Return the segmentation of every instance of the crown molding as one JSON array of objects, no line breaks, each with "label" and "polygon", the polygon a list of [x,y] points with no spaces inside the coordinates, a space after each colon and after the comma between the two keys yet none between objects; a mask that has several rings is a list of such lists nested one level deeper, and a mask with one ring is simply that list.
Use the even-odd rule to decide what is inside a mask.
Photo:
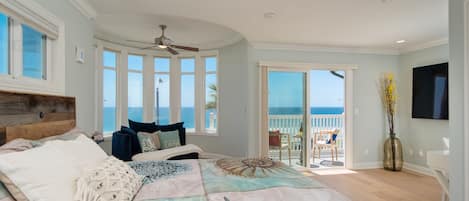
[{"label": "crown molding", "polygon": [[399,49],[399,53],[402,54],[408,53],[412,52],[429,48],[439,46],[448,44],[449,41],[448,38],[443,38],[441,39],[440,39],[423,43],[415,45],[409,46]]},{"label": "crown molding", "polygon": [[340,47],[318,46],[313,45],[291,44],[274,43],[256,42],[251,42],[251,44],[254,49],[273,50],[279,50],[302,51],[324,52],[341,53],[347,53],[366,54],[389,55],[399,55],[400,53],[398,49],[391,48],[387,49],[383,48],[384,49],[378,48],[366,48],[344,47]]},{"label": "crown molding", "polygon": [[97,12],[90,3],[86,0],[69,0],[73,6],[79,10],[81,14],[88,18],[89,20],[93,20],[96,19],[97,13]]},{"label": "crown molding", "polygon": [[[202,44],[178,44],[180,45],[193,46],[197,47],[201,50],[214,50],[222,48],[239,42],[243,40],[244,38],[241,34],[236,34],[231,37],[226,39],[226,40],[215,41],[210,43],[211,44],[206,43]],[[130,42],[123,38],[114,34],[107,33],[97,30],[95,33],[95,38],[101,40],[116,44],[133,48],[142,48],[148,46],[136,43]]]}]

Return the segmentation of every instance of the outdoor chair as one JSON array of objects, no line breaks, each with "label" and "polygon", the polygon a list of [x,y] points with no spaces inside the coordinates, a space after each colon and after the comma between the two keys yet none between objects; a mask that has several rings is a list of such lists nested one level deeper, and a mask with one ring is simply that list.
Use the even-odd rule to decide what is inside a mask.
[{"label": "outdoor chair", "polygon": [[[291,165],[291,150],[290,135],[288,134],[283,134],[278,130],[276,131],[269,131],[269,146],[270,150],[279,150],[279,160],[282,161],[282,152],[284,149],[288,149],[288,153],[289,165]],[[286,143],[285,141],[286,138]]]},{"label": "outdoor chair", "polygon": [[331,158],[333,162],[334,160],[334,152],[335,154],[335,160],[338,160],[337,143],[337,136],[341,130],[337,129],[333,129],[335,130],[325,130],[319,131],[314,133],[312,145],[313,145],[312,149],[313,157],[313,163],[316,156],[316,150],[318,153],[318,157],[320,160],[321,156],[321,150],[330,149],[331,151]]}]

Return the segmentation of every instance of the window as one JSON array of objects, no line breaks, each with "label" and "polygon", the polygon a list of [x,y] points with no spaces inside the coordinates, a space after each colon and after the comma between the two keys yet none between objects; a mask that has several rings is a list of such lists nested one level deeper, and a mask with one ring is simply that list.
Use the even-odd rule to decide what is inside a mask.
[{"label": "window", "polygon": [[117,94],[117,75],[116,71],[117,65],[117,53],[115,52],[105,50],[103,53],[103,111],[102,120],[103,128],[103,132],[107,133],[112,132],[116,129],[117,115],[117,100],[116,102]]},{"label": "window", "polygon": [[170,58],[158,57],[154,59],[154,73],[155,71],[154,79],[156,91],[155,112],[155,120],[157,124],[165,125],[170,123],[170,64]]},{"label": "window", "polygon": [[47,37],[43,34],[28,26],[23,24],[22,26],[23,42],[22,54],[23,56],[23,76],[37,79],[41,79],[46,80],[46,43]]},{"label": "window", "polygon": [[183,121],[186,128],[189,129],[195,129],[195,58],[185,58],[180,60],[181,70],[181,107],[180,111],[181,121]]},{"label": "window", "polygon": [[[183,122],[188,134],[199,135],[216,135],[219,119],[217,118],[218,112],[218,95],[217,80],[218,62],[217,58],[218,52],[212,51],[185,54],[181,56],[151,51],[141,51],[123,47],[119,52],[119,46],[98,40],[98,48],[103,58],[101,67],[103,74],[103,91],[102,95],[103,111],[103,132],[108,133],[115,130],[120,125],[127,125],[127,119],[143,122],[155,122],[160,125],[165,125],[178,122]],[[114,51],[106,50],[108,44]],[[130,50],[134,54],[127,54]]]},{"label": "window", "polygon": [[208,131],[212,131],[216,130],[217,126],[217,103],[218,99],[217,80],[217,57],[206,57],[205,60],[205,127]]},{"label": "window", "polygon": [[64,22],[55,16],[39,4],[33,1],[27,3],[23,3],[18,0],[10,0],[7,2],[2,2],[0,8],[0,90],[11,90],[23,92],[28,92],[61,95],[65,95],[65,40],[58,40],[63,38],[65,33]]},{"label": "window", "polygon": [[138,55],[129,55],[128,58],[128,118],[134,121],[143,122],[143,77],[142,73],[143,69],[143,57]]},{"label": "window", "polygon": [[1,13],[0,14],[0,74],[9,74],[9,61],[10,63],[9,54],[10,39],[9,34],[9,18],[5,15]]}]

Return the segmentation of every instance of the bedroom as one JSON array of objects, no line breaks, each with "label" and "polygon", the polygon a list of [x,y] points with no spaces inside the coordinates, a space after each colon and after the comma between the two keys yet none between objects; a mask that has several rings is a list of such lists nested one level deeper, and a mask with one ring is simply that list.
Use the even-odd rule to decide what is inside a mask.
[{"label": "bedroom", "polygon": [[[450,173],[450,200],[463,200],[467,190],[464,146],[466,138],[464,134],[464,76],[465,38],[463,1],[416,1],[408,3],[397,1],[361,1],[356,4],[340,2],[298,1],[298,5],[281,2],[219,2],[209,1],[199,4],[163,1],[114,2],[103,0],[84,1],[34,0],[2,0],[0,5],[33,6],[34,13],[21,12],[32,19],[20,18],[55,41],[47,55],[54,56],[54,70],[45,72],[46,77],[57,78],[43,85],[30,80],[1,78],[0,84],[1,90],[76,97],[76,126],[90,133],[103,131],[102,111],[104,94],[101,59],[104,50],[117,51],[116,65],[119,82],[115,82],[116,90],[116,110],[114,131],[119,130],[121,125],[127,125],[129,101],[127,57],[122,55],[142,56],[142,71],[131,71],[142,76],[143,84],[140,103],[143,108],[142,121],[154,122],[156,100],[154,62],[153,57],[162,54],[166,57],[171,55],[164,51],[139,50],[146,45],[126,41],[135,40],[150,42],[161,35],[160,24],[166,24],[167,37],[179,44],[201,48],[197,57],[216,56],[218,63],[216,74],[218,83],[217,135],[206,135],[204,125],[211,120],[204,112],[204,87],[195,87],[193,104],[200,109],[194,113],[198,135],[187,134],[187,144],[194,144],[207,152],[238,157],[259,157],[262,151],[261,119],[262,97],[260,63],[276,65],[310,65],[315,64],[324,69],[331,65],[354,68],[353,78],[348,85],[353,91],[353,99],[349,101],[353,124],[348,126],[352,146],[350,162],[346,167],[352,169],[381,168],[383,157],[382,151],[387,131],[384,114],[376,85],[382,73],[391,72],[396,76],[398,96],[397,132],[403,143],[405,168],[428,173],[426,151],[445,149],[442,137],[449,138],[451,142]],[[410,114],[412,93],[412,68],[449,61],[449,91],[449,120],[443,121],[412,119]],[[161,89],[161,105],[169,98],[172,104],[180,104],[182,92],[175,92],[165,96],[165,90]],[[202,80],[201,76],[204,61],[195,59],[194,79]],[[21,58],[12,56],[13,75],[21,75]],[[108,154],[112,153],[112,138],[105,135],[104,143],[99,143]],[[175,105],[171,113],[171,122],[178,122],[180,113]],[[177,88],[180,83],[172,79],[170,87]],[[181,51],[181,55],[195,56],[191,51]],[[43,24],[56,26],[41,29]],[[386,13],[378,17],[371,17],[377,13]],[[407,40],[402,44],[397,44],[397,40]],[[5,12],[10,17],[18,14]],[[334,13],[333,17],[326,17],[328,13]],[[2,12],[9,7],[1,7]],[[169,76],[178,76],[167,72]]]}]

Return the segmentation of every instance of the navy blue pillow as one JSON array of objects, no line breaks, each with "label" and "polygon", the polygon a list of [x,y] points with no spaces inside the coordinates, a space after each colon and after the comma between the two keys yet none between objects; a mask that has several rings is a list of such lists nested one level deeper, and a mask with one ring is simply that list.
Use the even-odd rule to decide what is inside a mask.
[{"label": "navy blue pillow", "polygon": [[130,140],[131,150],[132,156],[136,154],[142,153],[140,144],[138,139],[137,132],[132,129],[125,126],[121,126],[121,130],[119,131],[123,134],[125,134],[129,135],[129,137],[128,139]]},{"label": "navy blue pillow", "polygon": [[122,131],[118,131],[113,133],[112,142],[112,155],[117,158],[124,161],[131,161],[132,153],[132,147],[130,137],[130,135],[128,134],[120,132]]},{"label": "navy blue pillow", "polygon": [[168,125],[156,125],[158,131],[162,131],[166,132],[169,131],[173,131],[177,130],[179,134],[179,137],[181,145],[186,145],[186,131],[183,125],[184,123],[185,122],[181,122],[177,123]]},{"label": "navy blue pillow", "polygon": [[129,127],[137,133],[140,132],[145,132],[152,133],[157,131],[158,129],[154,122],[150,123],[146,123],[136,122],[129,119]]}]

